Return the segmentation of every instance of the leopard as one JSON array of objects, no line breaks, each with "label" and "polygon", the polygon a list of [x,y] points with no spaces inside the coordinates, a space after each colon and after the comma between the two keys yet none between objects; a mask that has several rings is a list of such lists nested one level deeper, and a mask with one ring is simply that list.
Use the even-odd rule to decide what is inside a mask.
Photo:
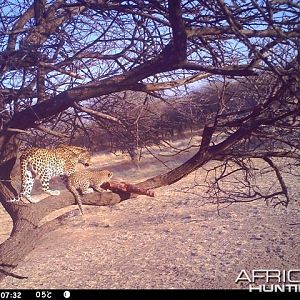
[{"label": "leopard", "polygon": [[94,190],[98,192],[102,192],[103,190],[101,187],[102,184],[109,181],[113,177],[113,172],[106,170],[100,170],[94,169],[96,170],[85,170],[76,172],[71,175],[67,178],[67,187],[69,191],[73,194],[78,205],[80,211],[82,216],[84,213],[82,204],[82,200],[78,191],[79,189],[82,195],[94,192]]},{"label": "leopard", "polygon": [[66,185],[67,177],[74,173],[76,170],[76,166],[79,162],[85,166],[90,166],[91,154],[87,148],[83,147],[64,145],[60,145],[52,149],[33,147],[25,150],[20,157],[21,175],[21,191],[18,196],[10,200],[10,202],[18,201],[24,197],[26,199],[32,203],[36,202],[32,199],[31,194],[35,179],[39,179],[42,185],[43,191],[52,196],[58,196],[61,192],[58,190],[50,190],[49,185],[50,179],[57,176],[60,176]]}]

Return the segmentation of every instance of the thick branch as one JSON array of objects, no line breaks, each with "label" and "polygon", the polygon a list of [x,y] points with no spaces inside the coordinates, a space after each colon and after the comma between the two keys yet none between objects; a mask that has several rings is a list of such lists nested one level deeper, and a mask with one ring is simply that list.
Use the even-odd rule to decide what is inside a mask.
[{"label": "thick branch", "polygon": [[[169,185],[178,181],[192,172],[199,168],[205,164],[209,161],[219,157],[225,151],[234,145],[238,142],[250,135],[252,131],[256,129],[256,125],[250,125],[250,122],[237,130],[229,136],[223,141],[218,144],[208,147],[200,148],[198,152],[194,156],[184,163],[178,167],[164,174],[156,176],[138,184],[137,185],[138,187],[147,189],[160,187],[162,186]],[[212,134],[212,132],[209,133]]]},{"label": "thick branch", "polygon": [[[214,27],[198,28],[190,27],[186,29],[187,35],[188,38],[199,37],[209,37],[213,39],[222,35],[221,39],[230,39],[235,33],[230,26],[225,26],[223,27]],[[268,37],[274,37],[274,38],[278,37],[293,38],[300,37],[300,30],[283,31],[277,28],[277,29],[268,28],[264,30],[257,30],[241,29],[240,32],[244,35],[249,38],[254,37],[261,37],[259,38]]]},{"label": "thick branch", "polygon": [[15,50],[15,47],[18,35],[15,33],[19,33],[19,31],[23,29],[25,25],[34,15],[34,8],[32,4],[27,10],[18,20],[13,26],[12,28],[12,32],[9,37],[7,47],[7,51]]},{"label": "thick branch", "polygon": [[181,0],[170,0],[168,1],[169,13],[169,20],[172,28],[173,36],[174,50],[175,50],[178,57],[178,60],[182,61],[186,60],[187,52],[187,36],[183,19],[182,14],[181,4]]},{"label": "thick branch", "polygon": [[79,14],[85,10],[85,6],[78,6],[74,8],[65,8],[65,12],[58,14],[59,10],[58,10],[64,1],[61,0],[57,0],[53,5],[48,8],[44,18],[42,20],[38,26],[34,27],[28,35],[23,41],[23,45],[38,46],[47,40],[50,35],[56,31],[66,20],[71,19],[76,15]]},{"label": "thick branch", "polygon": [[[121,91],[123,88],[122,83],[125,77],[123,76],[116,76],[111,78],[105,79],[101,81],[87,84],[76,87],[63,92],[49,99],[37,104],[30,107],[20,112],[16,113],[7,126],[22,129],[35,128],[38,124],[35,122],[40,122],[44,119],[56,115],[61,112],[73,106],[74,101],[80,101],[85,100],[90,98],[107,94],[114,92]],[[128,84],[128,88],[130,87]]]}]

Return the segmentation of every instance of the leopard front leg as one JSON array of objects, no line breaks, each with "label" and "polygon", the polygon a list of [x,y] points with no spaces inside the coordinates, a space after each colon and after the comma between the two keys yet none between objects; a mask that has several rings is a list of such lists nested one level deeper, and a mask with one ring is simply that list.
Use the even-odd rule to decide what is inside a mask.
[{"label": "leopard front leg", "polygon": [[60,195],[60,191],[58,190],[50,190],[49,187],[49,182],[51,178],[49,174],[47,173],[43,173],[40,177],[40,179],[42,186],[43,191],[49,194],[49,195],[56,196]]},{"label": "leopard front leg", "polygon": [[101,182],[97,184],[95,184],[91,187],[96,191],[100,193],[102,193],[104,189],[100,186],[105,182]]}]

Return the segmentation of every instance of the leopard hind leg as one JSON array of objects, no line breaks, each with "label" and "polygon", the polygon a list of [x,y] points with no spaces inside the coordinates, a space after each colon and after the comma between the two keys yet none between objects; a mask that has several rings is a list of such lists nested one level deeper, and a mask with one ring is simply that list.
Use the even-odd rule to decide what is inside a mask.
[{"label": "leopard hind leg", "polygon": [[60,191],[58,190],[50,190],[49,186],[49,182],[51,178],[48,173],[44,173],[40,175],[40,179],[42,186],[43,191],[48,194],[52,196],[56,196],[60,195]]},{"label": "leopard hind leg", "polygon": [[28,169],[29,165],[28,161],[25,159],[21,157],[20,159],[21,173],[21,190],[20,194],[16,197],[12,199],[8,200],[8,202],[16,202],[22,200],[23,197],[27,199],[29,202],[34,203],[34,202],[31,196],[31,192],[33,187],[34,181],[33,173],[32,173],[30,169]]},{"label": "leopard hind leg", "polygon": [[100,193],[101,193],[105,190],[100,186],[104,183],[104,181],[93,185],[92,184],[92,188],[96,191]]},{"label": "leopard hind leg", "polygon": [[30,170],[26,170],[22,177],[22,187],[20,195],[18,198],[22,198],[22,197],[26,198],[29,202],[33,203],[36,202],[32,199],[31,194],[34,182],[33,174],[32,173]]}]

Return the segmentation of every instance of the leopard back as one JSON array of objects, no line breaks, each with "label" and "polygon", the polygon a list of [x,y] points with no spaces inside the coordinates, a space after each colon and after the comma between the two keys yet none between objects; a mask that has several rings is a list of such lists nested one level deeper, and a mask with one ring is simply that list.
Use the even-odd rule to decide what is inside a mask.
[{"label": "leopard back", "polygon": [[60,175],[69,175],[75,172],[75,167],[78,162],[84,163],[86,165],[89,163],[91,156],[89,152],[86,148],[81,147],[67,146],[52,149],[38,148],[31,148],[26,151],[22,154],[20,158],[21,164],[21,174],[25,175],[26,169],[28,165],[35,175],[41,175],[45,173],[52,177]]},{"label": "leopard back", "polygon": [[81,214],[83,214],[82,200],[78,191],[81,191],[82,194],[90,193],[93,192],[93,189],[99,192],[102,184],[110,180],[113,175],[113,173],[107,170],[81,170],[83,171],[73,173],[68,177],[67,182],[67,187],[71,193],[72,192],[79,207]]},{"label": "leopard back", "polygon": [[31,194],[35,178],[39,178],[42,185],[43,191],[51,195],[59,195],[60,191],[50,190],[49,186],[49,182],[52,177],[58,176],[67,177],[75,172],[77,163],[82,163],[88,166],[91,156],[87,148],[72,146],[60,146],[54,149],[38,148],[34,147],[27,150],[20,156],[21,172],[21,194],[13,201],[17,201],[24,196],[28,201],[33,202]]},{"label": "leopard back", "polygon": [[69,176],[68,181],[68,185],[73,187],[77,189],[82,189],[87,188],[91,186],[95,186],[102,182],[106,182],[110,180],[113,175],[114,174],[110,171],[106,170],[84,170],[76,172],[75,172]]}]

